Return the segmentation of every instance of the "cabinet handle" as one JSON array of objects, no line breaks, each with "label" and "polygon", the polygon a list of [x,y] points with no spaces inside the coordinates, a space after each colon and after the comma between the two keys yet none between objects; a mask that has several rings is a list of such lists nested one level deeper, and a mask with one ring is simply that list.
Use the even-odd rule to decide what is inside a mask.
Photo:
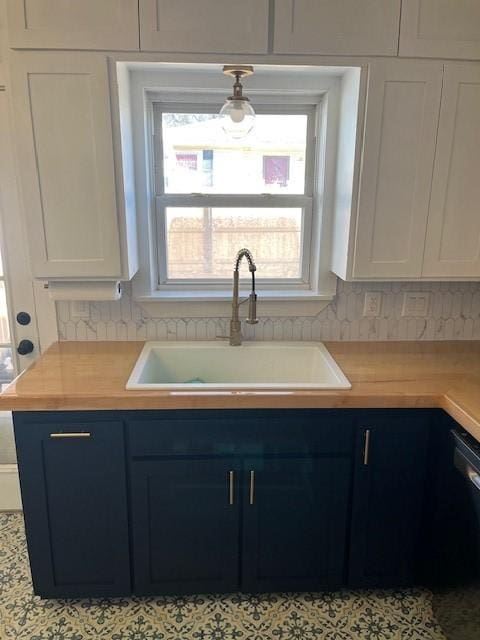
[{"label": "cabinet handle", "polygon": [[254,505],[255,479],[255,471],[251,469],[250,474],[250,482],[249,501],[250,505]]},{"label": "cabinet handle", "polygon": [[230,469],[229,474],[229,504],[232,505],[234,504],[234,471]]},{"label": "cabinet handle", "polygon": [[364,443],[363,462],[364,466],[368,466],[369,462],[370,448],[370,429],[366,429],[364,433]]},{"label": "cabinet handle", "polygon": [[291,23],[290,28],[290,33],[293,34],[295,30],[295,20],[296,0],[291,0],[291,12],[290,19]]},{"label": "cabinet handle", "polygon": [[71,438],[87,438],[91,437],[91,433],[89,432],[60,432],[56,433],[52,433],[50,434],[50,438],[54,439]]}]

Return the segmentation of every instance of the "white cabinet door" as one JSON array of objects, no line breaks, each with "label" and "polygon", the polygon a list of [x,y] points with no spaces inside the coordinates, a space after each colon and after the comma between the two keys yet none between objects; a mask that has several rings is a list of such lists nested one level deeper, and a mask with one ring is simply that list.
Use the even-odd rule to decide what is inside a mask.
[{"label": "white cabinet door", "polygon": [[400,11],[401,0],[275,0],[274,37],[274,53],[359,55],[397,55]]},{"label": "white cabinet door", "polygon": [[116,50],[138,50],[138,0],[7,0],[8,16],[9,44],[13,48],[24,48],[39,49],[43,48]]},{"label": "white cabinet door", "polygon": [[399,52],[402,56],[475,59],[480,59],[480,0],[403,0]]},{"label": "white cabinet door", "polygon": [[452,64],[445,67],[444,82],[428,224],[423,277],[480,278],[480,68],[476,65],[459,65]]},{"label": "white cabinet door", "polygon": [[438,117],[441,95],[443,66],[439,63],[419,63],[400,61],[372,62],[369,76],[368,97],[355,243],[353,278],[417,278],[421,275]]},{"label": "white cabinet door", "polygon": [[268,0],[140,0],[140,19],[141,49],[145,51],[235,53],[266,53],[268,45]]},{"label": "white cabinet door", "polygon": [[17,52],[12,55],[12,96],[18,159],[33,275],[42,278],[69,277],[74,278],[121,277],[120,241],[117,215],[111,117],[107,62],[104,55],[85,53],[70,54]]}]

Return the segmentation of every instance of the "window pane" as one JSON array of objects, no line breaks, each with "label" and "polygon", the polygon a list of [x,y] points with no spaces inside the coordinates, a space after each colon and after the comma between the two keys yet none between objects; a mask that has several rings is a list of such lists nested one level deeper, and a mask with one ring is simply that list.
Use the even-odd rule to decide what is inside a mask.
[{"label": "window pane", "polygon": [[12,353],[12,348],[0,348],[0,391],[2,391],[8,383],[12,381],[14,377],[14,373]]},{"label": "window pane", "polygon": [[299,278],[301,274],[302,208],[200,208],[168,207],[166,212],[167,260],[167,278],[172,279],[192,279],[231,278],[235,256],[240,249],[245,247],[251,250],[257,265],[257,278]]},{"label": "window pane", "polygon": [[305,164],[308,115],[286,114],[257,114],[254,130],[243,140],[233,140],[226,135],[221,126],[219,117],[215,114],[162,113],[162,127],[164,162],[164,193],[204,193],[231,194],[250,193],[305,194]]},{"label": "window pane", "polygon": [[7,305],[6,298],[5,285],[4,281],[0,281],[0,343],[6,343],[10,342],[10,335],[8,318]]}]

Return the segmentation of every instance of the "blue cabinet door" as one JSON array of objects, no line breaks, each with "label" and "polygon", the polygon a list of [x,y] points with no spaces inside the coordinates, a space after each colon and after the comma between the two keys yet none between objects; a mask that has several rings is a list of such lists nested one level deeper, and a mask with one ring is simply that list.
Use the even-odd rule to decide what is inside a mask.
[{"label": "blue cabinet door", "polygon": [[240,507],[238,464],[235,460],[209,457],[189,457],[152,460],[133,460],[131,464],[132,518],[133,536],[134,588],[136,594],[164,594],[219,593],[237,591],[239,584],[238,568]]},{"label": "blue cabinet door", "polygon": [[391,587],[415,584],[422,539],[422,513],[425,502],[427,470],[427,450],[430,414],[422,411],[376,410],[359,415],[356,444],[349,570],[349,587]]},{"label": "blue cabinet door", "polygon": [[97,422],[90,416],[80,414],[77,419],[59,413],[53,418],[36,414],[34,421],[25,414],[15,414],[15,433],[28,547],[35,593],[44,597],[120,596],[130,593],[130,573],[123,423],[111,421]]},{"label": "blue cabinet door", "polygon": [[344,579],[346,542],[351,478],[351,461],[349,457],[293,456],[294,457],[254,458],[244,461],[244,484],[242,590],[253,592],[283,590],[298,591],[340,587]]}]

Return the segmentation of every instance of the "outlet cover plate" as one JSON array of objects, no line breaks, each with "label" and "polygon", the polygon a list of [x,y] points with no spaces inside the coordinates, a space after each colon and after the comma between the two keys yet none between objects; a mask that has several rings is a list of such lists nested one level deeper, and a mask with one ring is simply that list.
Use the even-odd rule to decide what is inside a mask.
[{"label": "outlet cover plate", "polygon": [[70,301],[70,314],[72,319],[88,319],[90,316],[89,302],[85,301]]},{"label": "outlet cover plate", "polygon": [[382,292],[366,292],[365,294],[363,316],[366,317],[377,317],[380,315],[382,302]]},{"label": "outlet cover plate", "polygon": [[427,292],[405,292],[403,300],[402,315],[404,317],[426,317],[428,313],[430,298],[430,294]]}]

